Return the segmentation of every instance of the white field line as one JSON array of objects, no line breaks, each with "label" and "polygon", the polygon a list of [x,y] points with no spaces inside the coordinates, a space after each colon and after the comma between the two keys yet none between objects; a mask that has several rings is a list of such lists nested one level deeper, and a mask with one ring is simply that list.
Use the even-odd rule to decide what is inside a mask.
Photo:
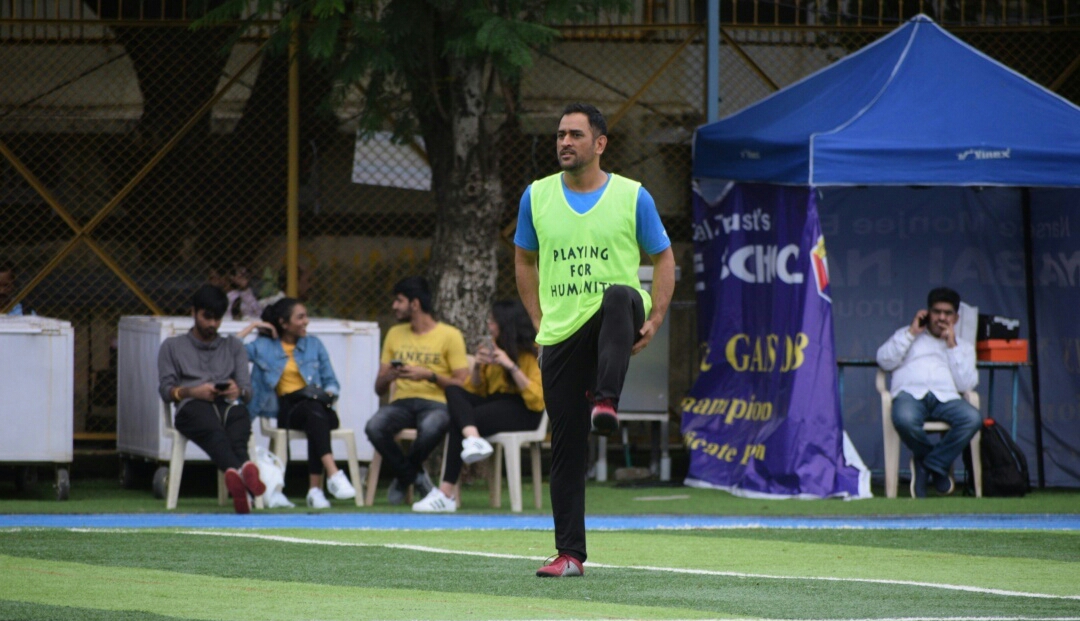
[{"label": "white field line", "polygon": [[[1036,593],[960,585],[900,580],[852,578],[821,576],[787,576],[710,570],[631,565],[620,565],[586,562],[587,567],[594,568],[626,569],[681,574],[777,580],[800,580],[878,584],[910,586],[1014,597],[1069,600],[1080,600],[1080,595],[1063,595]],[[350,542],[339,542],[253,533],[195,530],[197,531],[178,531],[183,534],[228,537],[248,538],[288,543],[350,547],[378,547],[441,554],[459,555],[517,560],[543,560],[547,557],[454,550],[406,544],[374,544]],[[70,529],[81,531],[94,532],[94,529]],[[920,618],[910,618],[914,621]]]}]

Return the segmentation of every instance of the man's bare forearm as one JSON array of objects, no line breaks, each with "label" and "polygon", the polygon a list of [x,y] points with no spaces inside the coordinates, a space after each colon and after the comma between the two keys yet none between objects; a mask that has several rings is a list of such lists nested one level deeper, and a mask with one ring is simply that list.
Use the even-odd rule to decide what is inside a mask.
[{"label": "man's bare forearm", "polygon": [[539,330],[542,313],[539,302],[539,278],[537,262],[537,253],[527,251],[520,247],[516,248],[515,263],[516,283],[519,296],[536,329]]},{"label": "man's bare forearm", "polygon": [[649,318],[659,325],[665,317],[672,298],[675,284],[675,259],[670,247],[655,255],[650,255],[653,262],[653,280],[651,289],[652,307]]}]

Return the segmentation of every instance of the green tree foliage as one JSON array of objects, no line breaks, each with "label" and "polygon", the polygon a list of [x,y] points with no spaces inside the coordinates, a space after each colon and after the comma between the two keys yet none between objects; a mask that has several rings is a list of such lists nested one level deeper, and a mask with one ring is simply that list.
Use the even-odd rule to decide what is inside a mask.
[{"label": "green tree foliage", "polygon": [[559,33],[553,26],[594,20],[602,12],[614,13],[627,10],[628,0],[313,0],[286,2],[271,0],[226,0],[198,23],[205,25],[239,19],[254,20],[274,19],[277,23],[269,49],[283,51],[295,31],[303,51],[333,77],[335,86],[325,104],[332,108],[346,99],[361,101],[358,125],[365,134],[392,129],[396,140],[406,142],[420,136],[426,147],[437,211],[431,270],[438,310],[445,320],[462,328],[472,341],[484,331],[485,311],[495,291],[495,249],[503,206],[507,203],[499,178],[500,138],[517,127],[519,77],[532,63],[534,53],[554,43]]}]

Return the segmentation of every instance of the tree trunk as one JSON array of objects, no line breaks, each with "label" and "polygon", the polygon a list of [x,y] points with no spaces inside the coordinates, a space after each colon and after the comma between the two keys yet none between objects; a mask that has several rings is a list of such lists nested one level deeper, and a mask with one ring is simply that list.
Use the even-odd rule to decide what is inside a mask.
[{"label": "tree trunk", "polygon": [[[487,331],[486,323],[495,290],[497,272],[496,257],[498,228],[502,207],[502,190],[498,164],[497,132],[487,122],[489,67],[482,63],[465,60],[451,60],[451,71],[455,81],[454,96],[449,112],[449,132],[434,131],[430,137],[442,144],[426,143],[441,151],[430,155],[433,167],[433,186],[437,200],[437,215],[435,237],[433,241],[431,270],[436,309],[441,320],[462,329],[471,350]],[[449,163],[440,171],[439,162]]]}]

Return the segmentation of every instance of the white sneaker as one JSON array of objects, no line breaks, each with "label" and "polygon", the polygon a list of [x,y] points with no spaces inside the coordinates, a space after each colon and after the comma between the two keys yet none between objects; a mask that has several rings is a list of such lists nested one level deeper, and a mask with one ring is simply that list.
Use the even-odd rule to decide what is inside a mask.
[{"label": "white sneaker", "polygon": [[316,509],[327,509],[331,506],[320,488],[310,488],[306,499],[306,503],[308,507]]},{"label": "white sneaker", "polygon": [[421,500],[412,505],[412,510],[416,512],[455,512],[457,507],[455,498],[447,497],[439,488],[435,488]]},{"label": "white sneaker", "polygon": [[465,464],[471,464],[484,460],[493,454],[493,448],[489,442],[482,438],[478,437],[467,437],[462,440],[463,449],[461,453],[461,458]]},{"label": "white sneaker", "polygon": [[279,490],[272,493],[263,494],[264,502],[267,508],[294,508],[295,504],[288,500],[288,498]]},{"label": "white sneaker", "polygon": [[328,478],[326,484],[327,488],[334,497],[341,500],[355,498],[356,491],[345,474],[343,470],[338,470],[333,476]]}]

